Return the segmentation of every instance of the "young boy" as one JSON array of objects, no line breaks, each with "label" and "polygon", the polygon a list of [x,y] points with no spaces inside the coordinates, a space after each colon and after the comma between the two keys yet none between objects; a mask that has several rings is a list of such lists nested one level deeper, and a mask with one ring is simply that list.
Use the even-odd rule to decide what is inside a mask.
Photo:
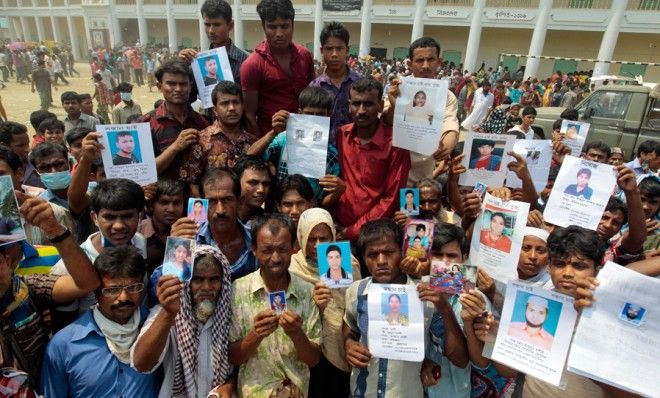
[{"label": "young boy", "polygon": [[50,118],[41,122],[39,126],[39,131],[44,137],[45,142],[47,142],[55,144],[64,145],[64,131],[65,127],[63,122],[55,118]]},{"label": "young boy", "polygon": [[[286,128],[289,112],[285,110],[280,110],[272,117],[272,130],[253,144],[248,151],[248,155],[263,155],[263,158],[277,166],[277,184],[279,185],[288,174],[286,144]],[[332,206],[339,198],[345,189],[345,185],[339,177],[339,170],[338,151],[334,145],[328,143],[328,149],[326,163],[326,175],[320,179],[308,178],[314,192],[314,197],[320,206],[326,208]],[[303,90],[299,97],[299,113],[307,115],[330,116],[333,102],[332,96],[324,89],[319,87],[308,87]]]},{"label": "young boy", "polygon": [[[387,219],[379,219],[365,223],[361,229],[358,244],[370,273],[374,276],[355,282],[347,289],[343,331],[347,362],[353,367],[351,375],[351,397],[421,397],[424,393],[424,387],[438,383],[437,370],[433,371],[433,366],[422,367],[422,362],[411,362],[373,357],[369,351],[366,326],[368,325],[368,288],[371,283],[415,284],[412,280],[399,269],[402,258],[403,233],[394,221]],[[421,283],[417,287],[420,299],[425,302],[424,311],[427,354],[431,349],[443,350],[451,362],[461,367],[466,367],[468,363],[467,352],[464,337],[456,321],[452,306],[443,295],[431,288],[428,283]],[[466,382],[469,393],[469,373]],[[444,346],[437,344],[444,340]]]}]

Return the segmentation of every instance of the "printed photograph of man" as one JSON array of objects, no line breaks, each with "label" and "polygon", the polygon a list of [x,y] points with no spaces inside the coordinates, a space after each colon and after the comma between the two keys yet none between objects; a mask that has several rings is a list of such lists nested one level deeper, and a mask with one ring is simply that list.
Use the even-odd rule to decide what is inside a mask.
[{"label": "printed photograph of man", "polygon": [[587,200],[590,199],[593,193],[593,189],[588,186],[592,173],[589,168],[583,168],[578,171],[577,176],[577,183],[567,186],[563,193],[578,197],[582,197]]},{"label": "printed photograph of man", "polygon": [[[469,169],[483,169],[489,171],[499,171],[502,160],[501,156],[493,154],[496,145],[495,141],[489,140],[475,140],[473,144],[472,156],[469,165]],[[476,154],[474,148],[477,148]]]},{"label": "printed photograph of man", "polygon": [[286,302],[285,291],[279,291],[275,292],[269,293],[269,298],[271,310],[275,311],[277,314],[281,314],[287,310],[287,306]]},{"label": "printed photograph of man", "polygon": [[408,317],[404,314],[407,314],[407,304],[402,303],[402,298],[400,297],[406,295],[392,294],[386,293],[382,295],[386,305],[386,309],[383,314],[384,320],[387,321],[388,325],[395,326],[408,326],[409,322]]},{"label": "printed photograph of man", "polygon": [[206,72],[204,78],[204,85],[207,86],[215,85],[219,81],[217,73],[218,69],[217,60],[215,56],[209,56],[204,59],[204,69]]},{"label": "printed photograph of man", "polygon": [[[554,337],[544,326],[548,318],[549,313],[548,300],[538,296],[530,295],[524,308],[525,314],[525,322],[511,322],[508,331],[508,335],[548,351],[551,350]],[[520,311],[520,309],[514,309],[514,319],[516,319],[516,310]]]},{"label": "printed photograph of man", "polygon": [[134,153],[135,145],[134,131],[121,131],[116,133],[115,141],[117,152],[113,156],[112,161],[114,166],[142,163]]},{"label": "printed photograph of man", "polygon": [[619,317],[623,321],[629,323],[636,326],[640,325],[646,313],[646,309],[636,304],[630,303],[625,303],[623,308]]}]

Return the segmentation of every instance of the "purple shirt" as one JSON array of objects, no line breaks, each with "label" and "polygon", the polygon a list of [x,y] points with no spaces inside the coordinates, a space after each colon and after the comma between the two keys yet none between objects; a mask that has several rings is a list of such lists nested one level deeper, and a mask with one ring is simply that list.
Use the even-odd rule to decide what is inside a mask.
[{"label": "purple shirt", "polygon": [[316,86],[321,87],[332,94],[334,98],[331,113],[330,128],[329,143],[336,146],[337,130],[343,125],[352,123],[352,119],[349,112],[349,94],[350,88],[353,82],[362,78],[362,75],[347,68],[348,72],[343,81],[340,88],[336,87],[326,73],[320,75],[310,83],[310,86]]}]

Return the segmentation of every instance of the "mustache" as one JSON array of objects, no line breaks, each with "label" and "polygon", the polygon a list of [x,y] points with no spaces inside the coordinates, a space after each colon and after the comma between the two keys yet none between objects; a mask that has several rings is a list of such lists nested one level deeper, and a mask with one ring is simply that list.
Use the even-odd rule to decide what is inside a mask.
[{"label": "mustache", "polygon": [[211,296],[215,295],[216,292],[212,290],[200,290],[194,294],[193,299],[197,300],[199,297],[204,296]]},{"label": "mustache", "polygon": [[229,220],[229,216],[225,214],[215,214],[213,217],[214,220]]},{"label": "mustache", "polygon": [[124,308],[134,308],[135,306],[135,304],[133,302],[129,301],[125,301],[117,304],[115,304],[111,306],[111,310],[116,310]]}]

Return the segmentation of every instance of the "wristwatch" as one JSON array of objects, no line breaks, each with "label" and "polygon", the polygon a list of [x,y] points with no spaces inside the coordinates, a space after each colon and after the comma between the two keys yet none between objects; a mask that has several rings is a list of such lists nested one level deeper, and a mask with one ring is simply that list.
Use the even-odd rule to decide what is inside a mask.
[{"label": "wristwatch", "polygon": [[57,236],[50,238],[49,237],[49,242],[53,244],[60,243],[62,242],[70,236],[71,236],[71,232],[66,226],[63,233]]}]

